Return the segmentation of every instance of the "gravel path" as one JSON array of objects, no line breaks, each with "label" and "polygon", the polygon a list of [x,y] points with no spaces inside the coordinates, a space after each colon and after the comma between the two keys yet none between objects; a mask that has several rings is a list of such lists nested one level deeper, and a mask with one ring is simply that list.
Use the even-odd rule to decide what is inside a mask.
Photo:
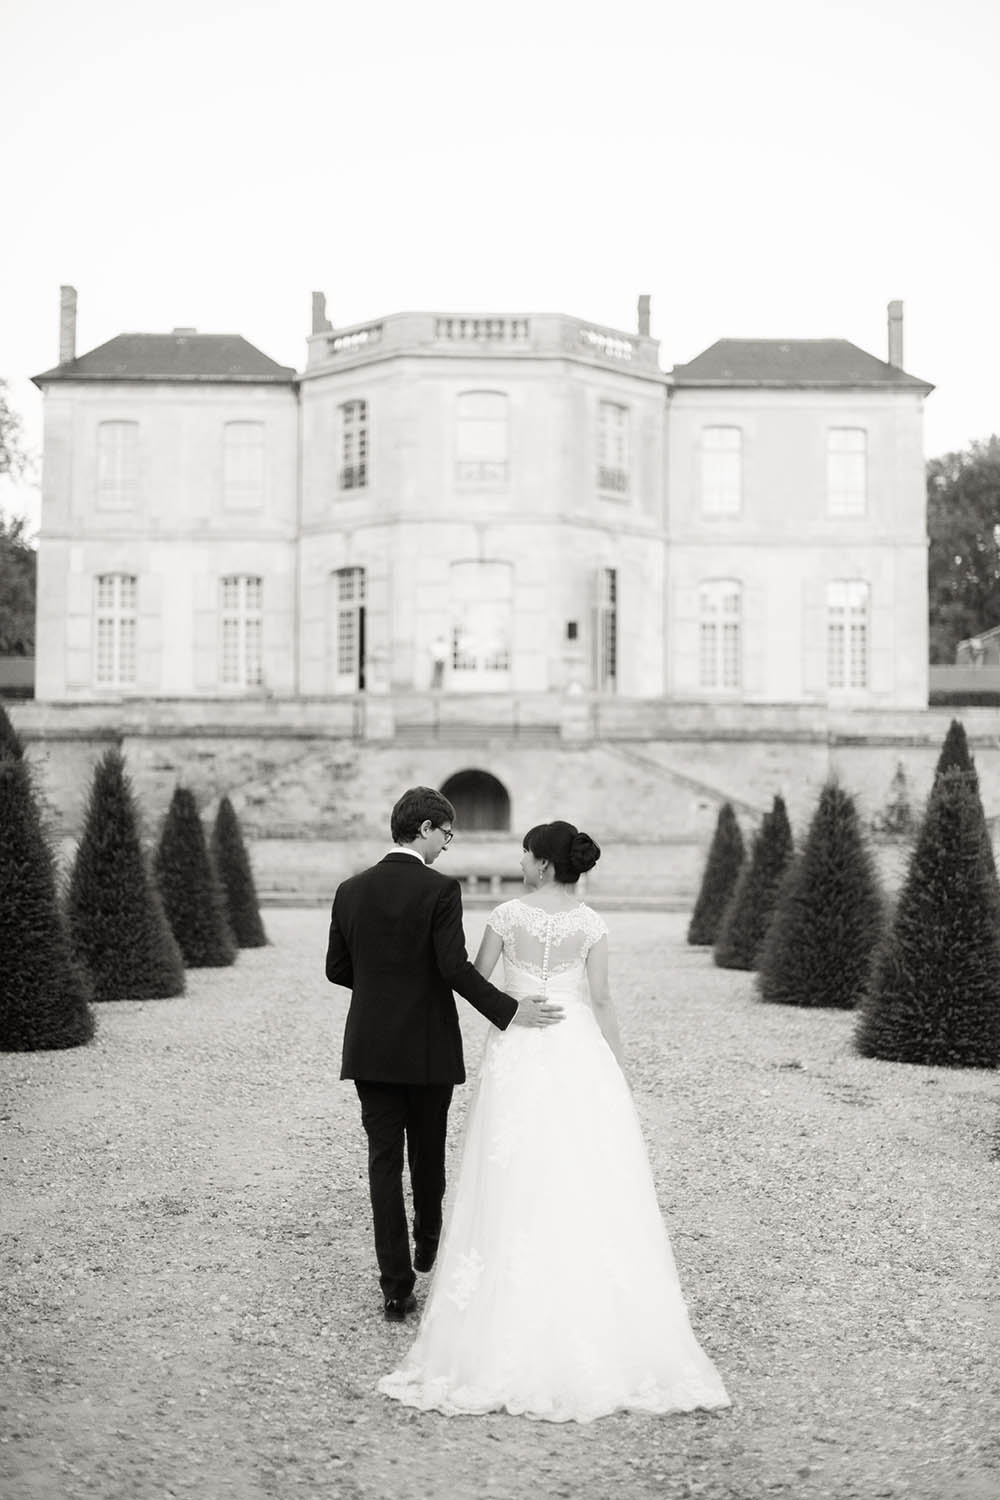
[{"label": "gravel path", "polygon": [[[850,1015],[760,1005],[747,975],[715,970],[706,952],[685,948],[683,915],[611,913],[615,988],[638,1107],[696,1332],[722,1370],[734,1408],[665,1419],[620,1414],[585,1426],[415,1414],[372,1393],[413,1332],[382,1321],[370,1239],[363,1141],[354,1089],[336,1081],[346,995],[322,979],[326,912],[272,909],[265,915],[274,946],[242,953],[234,969],[191,973],[186,998],[102,1006],[93,1045],[65,1053],[0,1055],[4,1334],[0,1351],[0,1490],[8,1500],[230,1500],[324,1497],[347,1500],[519,1500],[523,1496],[686,1497],[997,1500],[1000,1456],[988,1446],[1000,1403],[1000,1359],[987,1327],[997,1235],[996,1074],[887,1065],[853,1055]],[[462,1003],[470,1072],[478,1057],[486,1023]],[[459,1139],[469,1090],[458,1090],[452,1112],[451,1150]],[[484,916],[468,914],[470,947],[478,941]]]}]

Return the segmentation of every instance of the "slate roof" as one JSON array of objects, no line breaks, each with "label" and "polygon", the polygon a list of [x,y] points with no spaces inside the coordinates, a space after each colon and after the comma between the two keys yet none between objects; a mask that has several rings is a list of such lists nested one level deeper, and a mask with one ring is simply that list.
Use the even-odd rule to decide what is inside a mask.
[{"label": "slate roof", "polygon": [[120,335],[90,351],[33,378],[36,385],[65,380],[162,381],[193,382],[292,383],[296,373],[293,367],[281,366],[239,335],[176,332],[168,334],[129,333]]},{"label": "slate roof", "polygon": [[721,339],[686,364],[673,366],[672,382],[679,387],[827,387],[910,388],[930,392],[934,386],[878,359],[844,339],[803,340]]}]

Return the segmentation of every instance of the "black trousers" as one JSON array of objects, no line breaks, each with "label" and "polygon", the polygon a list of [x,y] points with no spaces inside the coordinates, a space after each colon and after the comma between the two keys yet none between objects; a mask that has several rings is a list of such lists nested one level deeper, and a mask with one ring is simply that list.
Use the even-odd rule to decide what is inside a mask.
[{"label": "black trousers", "polygon": [[436,1245],[440,1235],[445,1184],[445,1148],[448,1112],[453,1092],[453,1085],[409,1085],[355,1080],[355,1086],[361,1102],[363,1124],[368,1138],[369,1183],[380,1285],[385,1298],[403,1298],[411,1292],[415,1283],[406,1219],[402,1177],[405,1140],[413,1202],[413,1238],[419,1244]]}]

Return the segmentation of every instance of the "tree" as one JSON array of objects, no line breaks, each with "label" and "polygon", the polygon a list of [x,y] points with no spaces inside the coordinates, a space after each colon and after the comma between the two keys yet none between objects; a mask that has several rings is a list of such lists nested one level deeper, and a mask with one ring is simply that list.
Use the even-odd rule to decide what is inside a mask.
[{"label": "tree", "polygon": [[720,923],[713,954],[715,963],[721,967],[747,970],[756,968],[787,863],[792,853],[792,835],[783,798],[779,795],[774,798],[772,810],[763,816],[761,826],[753,840],[749,862],[744,864]]},{"label": "tree", "polygon": [[930,654],[933,663],[953,663],[957,643],[1000,624],[1000,436],[995,434],[983,441],[973,442],[967,450],[951,452],[927,465],[929,556]]},{"label": "tree", "polygon": [[26,539],[26,522],[22,519],[7,520],[0,514],[0,655],[33,656],[35,639],[36,553]]},{"label": "tree", "polygon": [[0,751],[0,999],[0,1051],[27,1051],[66,1048],[86,1043],[94,1033],[88,976],[72,960],[68,936],[58,904],[55,859],[44,833],[27,760]]},{"label": "tree", "polygon": [[991,838],[980,796],[978,774],[970,751],[964,726],[958,719],[952,719],[945,737],[935,770],[935,783],[950,770],[957,770],[967,778],[978,809],[981,831],[981,855],[996,901],[1000,907],[1000,880],[997,873]]},{"label": "tree", "polygon": [[864,995],[869,981],[872,955],[883,929],[883,904],[872,856],[866,846],[853,798],[833,782],[823,788],[800,856],[792,863],[783,882],[760,957],[758,984],[763,1000],[803,1006],[854,1008]]},{"label": "tree", "polygon": [[11,404],[8,381],[0,378],[0,475],[16,479],[23,478],[31,466],[31,459],[24,445],[22,420]]},{"label": "tree", "polygon": [[721,919],[744,860],[744,842],[732,805],[726,801],[720,809],[699,892],[687,933],[687,942],[692,945],[712,945],[716,938]]},{"label": "tree", "polygon": [[902,762],[897,762],[896,770],[891,781],[888,799],[883,810],[873,815],[870,826],[873,832],[895,839],[904,839],[912,833],[914,826],[914,817],[911,805],[905,768]]},{"label": "tree", "polygon": [[978,777],[970,751],[964,725],[958,719],[952,719],[944,740],[935,769],[935,779],[950,769],[956,769],[971,775],[975,789],[978,793]]},{"label": "tree", "polygon": [[218,967],[231,965],[236,959],[236,947],[225,913],[225,898],[211,858],[193,794],[187,789],[176,787],[165,821],[155,861],[155,872],[167,916],[187,967]]},{"label": "tree", "polygon": [[860,1008],[855,1037],[856,1049],[867,1057],[929,1065],[992,1067],[1000,1066],[1000,913],[982,854],[982,812],[968,774],[952,767],[936,779],[889,933],[877,951],[870,990]]},{"label": "tree", "polygon": [[95,1001],[168,998],[185,992],[184,960],[172,932],[141,848],[138,812],[121,752],[110,749],[96,766],[82,832],[71,875],[66,909],[74,955],[85,964],[93,981]]},{"label": "tree", "polygon": [[228,920],[238,946],[242,948],[265,946],[268,940],[262,923],[252,869],[236,814],[228,797],[224,796],[220,802],[212,832],[211,851],[226,899]]},{"label": "tree", "polygon": [[6,754],[15,759],[21,759],[24,753],[23,744],[4,706],[0,702],[0,756]]}]

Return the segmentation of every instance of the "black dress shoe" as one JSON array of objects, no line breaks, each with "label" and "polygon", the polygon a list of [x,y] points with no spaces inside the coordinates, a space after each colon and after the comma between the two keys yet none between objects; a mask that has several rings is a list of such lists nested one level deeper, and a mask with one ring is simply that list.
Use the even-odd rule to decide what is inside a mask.
[{"label": "black dress shoe", "polygon": [[407,1315],[416,1310],[416,1298],[412,1293],[403,1298],[386,1298],[384,1304],[384,1315],[387,1321],[404,1321]]},{"label": "black dress shoe", "polygon": [[430,1271],[435,1264],[438,1247],[436,1243],[419,1243],[415,1248],[413,1259],[414,1268],[419,1272],[425,1273]]}]

